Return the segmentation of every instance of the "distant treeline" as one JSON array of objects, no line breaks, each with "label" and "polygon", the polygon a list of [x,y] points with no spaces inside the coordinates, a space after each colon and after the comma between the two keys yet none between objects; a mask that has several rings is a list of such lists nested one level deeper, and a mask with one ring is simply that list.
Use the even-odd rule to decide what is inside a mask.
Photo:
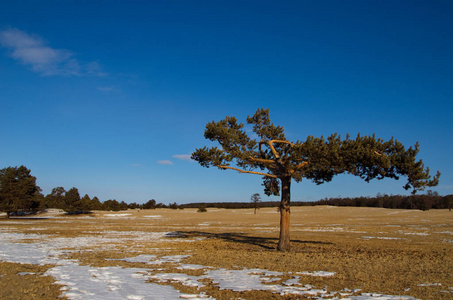
[{"label": "distant treeline", "polygon": [[[87,194],[81,197],[77,188],[73,187],[67,191],[62,187],[56,187],[47,195],[42,195],[40,187],[36,185],[36,177],[32,176],[29,169],[23,166],[18,167],[8,167],[0,170],[0,211],[6,212],[8,217],[11,215],[31,213],[50,208],[57,208],[65,210],[68,214],[89,212],[93,210],[109,210],[116,211],[130,209],[145,209],[168,208],[174,209],[197,208],[202,212],[209,208],[221,208],[232,209],[268,207],[279,207],[280,201],[223,202],[200,203],[180,204],[174,203],[166,205],[152,199],[143,204],[120,202],[114,199],[102,202],[96,197],[91,198]],[[436,209],[451,209],[453,205],[453,195],[440,196],[437,192],[428,190],[426,194],[405,196],[379,194],[374,197],[334,198],[327,198],[313,202],[292,202],[291,206],[310,206],[321,205],[342,206],[375,207],[401,209],[419,209],[423,210]]]},{"label": "distant treeline", "polygon": [[157,203],[156,200],[152,199],[143,204],[131,203],[127,203],[123,201],[119,202],[115,199],[110,199],[102,202],[96,197],[91,198],[87,195],[80,197],[78,189],[74,187],[67,191],[62,187],[58,187],[53,189],[51,193],[45,196],[41,196],[40,201],[40,209],[53,208],[63,209],[69,213],[86,213],[95,210],[100,210],[117,211],[131,209],[149,209],[173,207],[176,203],[168,205],[168,206],[161,203]]},{"label": "distant treeline", "polygon": [[41,199],[41,208],[57,208],[62,209],[70,213],[85,213],[94,210],[100,210],[117,211],[131,209],[145,209],[168,208],[178,208],[178,205],[175,203],[167,205],[161,203],[157,203],[156,200],[152,199],[143,204],[131,203],[127,203],[123,201],[119,202],[115,199],[112,199],[102,202],[96,197],[91,198],[87,195],[80,197],[77,188],[73,188],[66,192],[61,186],[53,189],[51,193]]},{"label": "distant treeline", "polygon": [[73,187],[67,191],[62,187],[55,187],[49,194],[45,196],[41,193],[41,189],[36,183],[36,177],[32,176],[30,170],[24,166],[18,167],[9,167],[0,169],[0,212],[6,212],[8,217],[14,215],[25,215],[50,208],[55,208],[65,210],[68,214],[81,213],[87,213],[93,210],[111,210],[116,211],[130,208],[139,209],[149,209],[165,207],[178,208],[176,202],[167,206],[152,199],[143,204],[119,202],[113,199],[102,202],[96,197],[92,198],[86,194],[81,197],[77,188]]},{"label": "distant treeline", "polygon": [[422,210],[437,209],[452,209],[453,203],[453,195],[440,196],[435,192],[429,191],[425,194],[405,196],[399,195],[378,195],[374,197],[337,198],[328,198],[314,202],[314,205],[348,206],[363,207],[375,207],[397,209],[418,209]]},{"label": "distant treeline", "polygon": [[[348,197],[344,198],[326,198],[318,201],[310,202],[301,202],[299,201],[291,202],[291,206],[316,206],[320,205],[341,206],[368,207],[373,207],[397,209],[418,209],[422,210],[437,209],[451,209],[453,205],[453,195],[439,196],[437,192],[428,191],[426,194],[405,196],[401,195],[393,195],[379,194],[374,197],[356,197],[352,198]],[[253,208],[255,203],[241,202],[213,202],[211,203],[192,203],[179,205],[179,208],[197,208],[203,205],[207,208],[221,208],[230,209]],[[279,201],[264,201],[259,203],[259,207],[279,207],[280,203]]]}]

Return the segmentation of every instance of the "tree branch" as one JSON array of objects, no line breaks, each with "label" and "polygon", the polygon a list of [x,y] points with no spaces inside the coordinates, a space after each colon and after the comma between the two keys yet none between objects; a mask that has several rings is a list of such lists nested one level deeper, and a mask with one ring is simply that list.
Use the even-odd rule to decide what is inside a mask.
[{"label": "tree branch", "polygon": [[376,151],[374,151],[374,155],[375,154],[379,156],[383,156],[382,155],[386,156],[386,154],[383,154]]},{"label": "tree branch", "polygon": [[280,140],[269,140],[271,141],[264,142],[260,142],[260,144],[263,143],[267,143],[272,152],[277,159],[281,157],[280,156],[275,149],[273,145],[273,143],[281,143],[288,144],[292,146],[294,146],[294,144],[288,141]]},{"label": "tree branch", "polygon": [[306,162],[303,162],[297,165],[297,166],[289,172],[292,174],[297,170],[298,170],[308,164],[310,162],[304,161]]},{"label": "tree branch", "polygon": [[248,171],[236,168],[227,166],[217,166],[218,168],[229,169],[235,170],[238,171],[242,173],[255,174],[264,176],[272,178],[279,178],[276,175],[264,173],[251,171]]},{"label": "tree branch", "polygon": [[304,161],[306,162],[303,162],[296,166],[296,169],[299,169],[303,167],[309,163],[310,162]]},{"label": "tree branch", "polygon": [[250,160],[254,162],[258,162],[271,164],[275,164],[276,162],[274,160],[266,159],[255,158],[250,156],[249,159]]},{"label": "tree branch", "polygon": [[284,140],[271,140],[267,143],[281,143],[288,144],[292,146],[294,146],[294,144],[288,141]]}]

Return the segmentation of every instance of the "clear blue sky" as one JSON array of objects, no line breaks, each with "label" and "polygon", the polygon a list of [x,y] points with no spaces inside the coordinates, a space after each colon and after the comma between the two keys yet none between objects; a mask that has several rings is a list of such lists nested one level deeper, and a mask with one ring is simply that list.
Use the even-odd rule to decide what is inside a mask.
[{"label": "clear blue sky", "polygon": [[[234,1],[38,1],[2,0],[0,4],[0,168],[23,165],[30,168],[44,194],[59,186],[66,188],[77,187],[81,195],[98,196],[102,202],[109,199],[141,203],[153,198],[162,203],[178,202],[249,201],[252,194],[258,192],[264,200],[279,200],[263,196],[260,176],[204,168],[186,159],[196,148],[211,144],[202,137],[206,123],[230,115],[243,121],[260,107],[269,108],[273,122],[285,127],[288,140],[303,140],[309,135],[352,134],[374,134],[385,139],[394,137],[408,146],[421,142],[420,157],[434,174],[438,169],[442,174],[439,186],[433,189],[443,195],[453,193],[452,129],[453,101],[453,1],[443,1]],[[405,194],[403,178],[398,181],[388,179],[367,184],[352,176],[340,175],[329,183],[317,186],[308,181],[292,185],[292,201],[298,201],[340,196],[373,196],[378,193]]]}]

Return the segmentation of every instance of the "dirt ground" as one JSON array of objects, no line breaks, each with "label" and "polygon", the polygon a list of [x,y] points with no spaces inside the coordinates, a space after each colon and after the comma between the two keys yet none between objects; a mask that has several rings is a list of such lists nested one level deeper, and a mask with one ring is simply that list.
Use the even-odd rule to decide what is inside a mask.
[{"label": "dirt ground", "polygon": [[[112,260],[144,254],[155,255],[188,255],[184,263],[236,270],[243,268],[285,272],[282,281],[289,279],[289,273],[322,271],[335,272],[335,277],[302,276],[305,284],[334,291],[360,289],[362,293],[378,293],[390,295],[406,295],[421,299],[453,299],[453,213],[446,210],[392,210],[388,209],[317,206],[313,207],[293,207],[291,213],[291,252],[276,252],[279,229],[279,215],[275,208],[260,209],[253,215],[253,209],[209,209],[204,213],[197,213],[196,209],[173,210],[169,209],[145,210],[132,210],[117,212],[101,212],[80,216],[66,216],[54,211],[39,215],[40,219],[0,219],[0,232],[9,232],[46,235],[69,238],[107,236],[112,232],[122,232],[122,238],[89,250],[68,252],[66,259],[75,259],[84,265],[96,266],[149,267],[143,264]],[[56,280],[51,276],[42,276],[51,266],[2,262],[0,257],[0,299],[55,299],[62,295],[62,286],[54,284]],[[209,296],[220,299],[303,299],[303,296],[281,296],[270,291],[255,291],[237,292],[221,289],[211,282],[206,282],[206,286],[200,289]],[[197,288],[167,282],[182,292],[193,293]],[[176,233],[156,241],[145,237],[160,232]],[[182,272],[170,263],[162,265],[168,273]],[[137,235],[137,231],[144,238],[127,240],[128,235]],[[191,270],[191,274],[200,275],[203,270]]]}]

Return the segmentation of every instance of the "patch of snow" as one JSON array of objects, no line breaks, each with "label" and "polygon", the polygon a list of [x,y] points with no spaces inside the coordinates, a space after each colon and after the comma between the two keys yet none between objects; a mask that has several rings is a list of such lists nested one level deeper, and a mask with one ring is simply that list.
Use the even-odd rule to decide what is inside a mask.
[{"label": "patch of snow", "polygon": [[159,259],[158,260],[156,255],[139,255],[139,256],[120,259],[109,259],[112,260],[118,260],[135,263],[144,263],[152,265],[167,263],[179,263],[184,259],[190,257],[190,255],[178,255],[164,256]]},{"label": "patch of snow", "polygon": [[404,213],[411,212],[411,210],[405,210],[403,211],[393,211],[388,213],[387,215],[391,215],[395,214]]},{"label": "patch of snow", "polygon": [[254,272],[248,269],[238,270],[230,270],[221,268],[223,269],[212,270],[208,271],[206,275],[207,277],[212,279],[214,284],[218,285],[220,290],[226,290],[226,289],[238,292],[256,290],[265,290],[277,292],[280,288],[276,285],[264,285],[261,281],[261,276],[259,275],[253,274]]},{"label": "patch of snow", "polygon": [[401,238],[391,237],[380,237],[366,236],[361,237],[364,239],[374,239],[389,240],[401,240]]},{"label": "patch of snow", "polygon": [[102,216],[106,217],[117,218],[121,218],[132,215],[133,214],[127,213],[118,213],[116,214],[105,214]]},{"label": "patch of snow", "polygon": [[135,257],[131,257],[120,259],[110,259],[113,260],[119,260],[134,263],[149,263],[156,260],[157,259],[157,255],[139,255]]},{"label": "patch of snow", "polygon": [[400,296],[386,295],[375,293],[362,293],[361,295],[357,296],[351,296],[346,299],[350,300],[377,300],[375,299],[382,300],[417,300],[416,298],[409,296]]},{"label": "patch of snow", "polygon": [[333,272],[320,271],[316,271],[314,272],[296,272],[296,274],[303,275],[313,276],[320,277],[331,277],[335,275],[337,273]]},{"label": "patch of snow", "polygon": [[201,265],[193,264],[184,264],[180,265],[177,269],[186,270],[194,270],[205,269],[212,268],[210,267]]},{"label": "patch of snow", "polygon": [[200,288],[206,286],[197,280],[201,279],[200,278],[199,276],[193,276],[187,275],[183,273],[160,273],[153,275],[149,276],[150,279],[154,279],[158,281],[159,282],[178,282],[185,286],[195,287]]},{"label": "patch of snow", "polygon": [[349,228],[339,227],[325,227],[323,228],[312,228],[296,229],[296,231],[302,231],[319,232],[344,232]]},{"label": "patch of snow", "polygon": [[418,284],[418,286],[423,287],[437,286],[441,286],[443,284],[439,283],[425,283],[421,284]]},{"label": "patch of snow", "polygon": [[334,232],[353,233],[365,233],[367,232],[361,231],[357,231],[353,229],[346,227],[326,227],[316,228],[312,228],[308,227],[310,228],[297,228],[293,229],[293,231],[312,232]]},{"label": "patch of snow", "polygon": [[423,232],[399,232],[406,235],[412,235],[423,236],[427,236],[430,234]]},{"label": "patch of snow", "polygon": [[[70,299],[91,299],[95,300],[112,299],[177,299],[181,296],[186,295],[179,292],[171,286],[155,284],[147,282],[149,278],[146,269],[110,267],[96,268],[88,266],[81,266],[75,263],[68,262],[67,264],[53,268],[47,271],[44,275],[50,275],[57,279],[57,283],[68,287],[62,294]],[[192,295],[201,298],[206,298],[201,295]]]},{"label": "patch of snow", "polygon": [[208,226],[212,224],[209,222],[206,222],[198,224],[198,226]]},{"label": "patch of snow", "polygon": [[282,283],[282,284],[286,286],[298,285],[300,284],[299,282],[299,278],[301,277],[297,276],[292,277],[294,278],[289,279]]}]

